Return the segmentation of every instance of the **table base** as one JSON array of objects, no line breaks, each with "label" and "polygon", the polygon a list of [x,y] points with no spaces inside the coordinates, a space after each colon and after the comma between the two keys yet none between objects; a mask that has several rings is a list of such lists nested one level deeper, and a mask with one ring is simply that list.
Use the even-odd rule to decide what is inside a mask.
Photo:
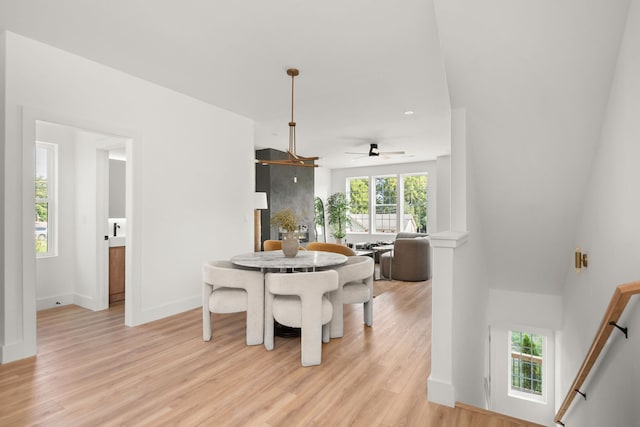
[{"label": "table base", "polygon": [[301,333],[301,329],[287,326],[274,321],[274,335],[279,337],[288,338],[300,337]]}]

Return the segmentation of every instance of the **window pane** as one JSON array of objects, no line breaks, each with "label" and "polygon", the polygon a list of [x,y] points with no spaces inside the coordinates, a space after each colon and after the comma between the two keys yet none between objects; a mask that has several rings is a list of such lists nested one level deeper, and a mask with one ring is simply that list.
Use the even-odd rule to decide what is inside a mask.
[{"label": "window pane", "polygon": [[401,226],[403,231],[408,232],[413,232],[426,233],[427,229],[427,175],[417,175],[413,176],[404,176],[404,213]]},{"label": "window pane", "polygon": [[543,361],[542,357],[543,351],[543,337],[538,335],[520,332],[521,331],[511,331],[511,389],[522,392],[538,395],[542,395],[542,389]]},{"label": "window pane", "polygon": [[348,179],[347,196],[349,200],[351,224],[347,226],[348,231],[357,232],[367,232],[370,230],[369,217],[369,180],[367,176],[363,178],[352,178]]},{"label": "window pane", "polygon": [[35,205],[36,214],[35,229],[35,243],[36,253],[48,253],[48,202],[40,202]]},{"label": "window pane", "polygon": [[48,166],[48,159],[49,151],[48,149],[38,146],[36,148],[35,177],[36,181],[35,192],[36,199],[46,199],[48,196],[48,176],[47,172]]},{"label": "window pane", "polygon": [[375,177],[375,202],[376,224],[376,231],[383,232],[393,233],[397,232],[397,177]]},{"label": "window pane", "polygon": [[57,148],[55,144],[36,141],[35,152],[35,186],[34,190],[35,196],[34,228],[35,248],[36,256],[41,257],[56,256],[55,231],[53,229],[56,217],[56,186]]}]

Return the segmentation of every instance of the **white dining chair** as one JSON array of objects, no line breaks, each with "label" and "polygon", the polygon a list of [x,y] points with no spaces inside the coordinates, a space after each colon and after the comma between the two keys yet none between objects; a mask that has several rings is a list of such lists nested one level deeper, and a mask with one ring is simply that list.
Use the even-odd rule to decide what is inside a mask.
[{"label": "white dining chair", "polygon": [[212,324],[211,313],[233,313],[246,311],[246,345],[257,345],[263,343],[264,331],[264,277],[262,272],[238,268],[228,261],[212,261],[204,264],[202,269],[203,291],[202,307],[203,317],[203,341],[210,341],[212,337]]},{"label": "white dining chair", "polygon": [[301,362],[303,366],[320,365],[322,356],[322,342],[329,342],[329,325],[334,311],[326,293],[338,289],[338,273],[332,269],[324,271],[289,273],[266,273],[265,278],[265,330],[264,345],[267,350],[274,350],[274,320],[283,325],[301,329]]},{"label": "white dining chair", "polygon": [[373,258],[366,256],[353,256],[348,258],[346,263],[335,268],[339,277],[339,282],[337,290],[331,292],[330,297],[333,307],[333,316],[330,326],[330,338],[337,338],[342,337],[344,333],[343,308],[343,304],[350,304],[363,303],[364,319],[364,323],[368,326],[372,326],[373,320],[373,290],[374,262]]}]

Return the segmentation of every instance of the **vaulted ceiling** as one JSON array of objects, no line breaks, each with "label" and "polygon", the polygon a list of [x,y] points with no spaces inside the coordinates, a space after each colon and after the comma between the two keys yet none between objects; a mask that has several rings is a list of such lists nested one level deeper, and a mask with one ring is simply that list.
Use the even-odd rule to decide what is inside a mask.
[{"label": "vaulted ceiling", "polygon": [[561,294],[566,273],[571,271],[577,225],[586,192],[586,182],[599,137],[623,30],[629,1],[586,0],[540,1],[484,0],[436,0],[436,13],[452,106],[467,108],[468,141],[485,255],[491,287],[545,293]]},{"label": "vaulted ceiling", "polygon": [[[629,1],[625,0],[405,0],[398,2],[370,0],[307,2],[292,0],[221,2],[198,0],[94,1],[78,0],[0,0],[0,27],[74,53],[255,120],[255,148],[287,149],[291,82],[285,71],[289,66],[301,69],[296,81],[295,112],[299,155],[320,155],[320,165],[333,168],[428,160],[449,152],[449,106],[467,109],[467,134],[472,174],[491,287],[560,294],[564,275],[570,265],[575,223],[586,189],[585,183],[596,147]],[[407,155],[386,159],[344,154],[348,152],[367,152],[370,143],[378,143],[382,151],[405,151]]]},{"label": "vaulted ceiling", "polygon": [[[429,160],[448,152],[448,95],[431,2],[419,0],[404,0],[400,2],[362,0],[310,2],[291,0],[225,2],[200,0],[93,1],[79,0],[0,1],[0,27],[69,51],[245,116],[254,120],[256,148],[269,147],[284,150],[288,148],[288,124],[291,114],[291,81],[285,69],[293,67],[301,71],[295,82],[295,120],[297,124],[297,152],[302,155],[319,155],[322,167],[359,166],[376,162]],[[343,152],[368,152],[370,143],[378,143],[381,151],[405,151],[407,155],[394,159],[371,159]],[[415,112],[410,117],[403,113],[409,110]]]}]

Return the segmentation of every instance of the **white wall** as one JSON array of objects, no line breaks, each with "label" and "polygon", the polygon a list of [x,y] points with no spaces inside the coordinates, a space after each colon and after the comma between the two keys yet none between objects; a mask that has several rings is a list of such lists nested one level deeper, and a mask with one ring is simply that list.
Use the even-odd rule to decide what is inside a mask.
[{"label": "white wall", "polygon": [[105,300],[101,300],[99,283],[100,277],[98,270],[100,253],[96,249],[97,243],[105,245],[108,243],[98,241],[98,202],[97,195],[99,191],[97,187],[98,168],[97,147],[97,134],[84,131],[74,132],[76,140],[76,175],[75,179],[76,197],[76,237],[75,242],[77,253],[75,269],[76,281],[74,288],[75,298],[75,304],[94,310],[104,307]]},{"label": "white wall", "polygon": [[314,181],[314,195],[321,198],[325,203],[331,192],[331,169],[321,167],[313,169],[315,170]]},{"label": "white wall", "polygon": [[[562,297],[554,295],[529,293],[491,289],[489,293],[489,322],[491,326],[491,410],[544,425],[551,425],[555,412],[555,354],[556,332],[562,328]],[[547,337],[544,359],[545,403],[522,399],[508,395],[509,383],[508,371],[510,360],[508,356],[510,347],[508,333],[509,329],[535,333]]]},{"label": "white wall", "polygon": [[[6,96],[5,74],[6,42],[6,37],[4,32],[0,32],[0,166],[0,171],[4,172],[6,159],[5,152],[6,143],[5,124],[6,121],[4,100]],[[0,276],[0,290],[4,290],[7,282],[7,276],[5,268],[5,250],[7,246],[5,232],[5,210],[6,206],[5,197],[5,174],[0,172],[0,243],[0,269],[3,273]],[[5,307],[7,299],[4,291],[0,291],[0,321],[3,326],[7,324],[9,314]],[[5,337],[5,328],[0,326],[0,345],[6,342]],[[2,354],[0,354],[0,363],[2,360]]]},{"label": "white wall", "polygon": [[254,183],[253,125],[250,120],[77,56],[12,33],[6,33],[6,95],[2,103],[6,108],[4,212],[5,273],[2,326],[3,333],[2,362],[9,361],[35,353],[35,260],[33,256],[32,191],[32,141],[23,142],[22,116],[28,108],[36,116],[55,116],[85,129],[133,138],[132,146],[127,151],[127,167],[132,169],[133,193],[127,196],[128,221],[127,294],[131,312],[130,324],[138,324],[200,306],[200,269],[203,262],[212,259],[227,259],[234,254],[252,251],[252,214]]},{"label": "white wall", "polygon": [[[640,193],[638,189],[640,170],[638,163],[640,156],[640,121],[637,116],[640,109],[640,38],[640,0],[631,0],[629,8],[628,18],[610,94],[600,141],[594,159],[575,242],[589,257],[589,267],[576,274],[570,266],[574,254],[567,253],[567,277],[564,290],[564,329],[562,333],[561,366],[561,399],[567,391],[596,333],[615,286],[640,279],[640,222],[637,215],[640,210]],[[567,425],[598,426],[602,425],[629,426],[640,425],[640,323],[640,297],[634,296],[619,323],[630,328],[629,340],[615,330],[605,349],[604,358],[585,384],[588,400],[576,399],[565,420]]]},{"label": "white wall", "polygon": [[[350,177],[399,174],[420,173],[427,173],[428,211],[427,209],[428,221],[427,232],[430,233],[435,229],[437,203],[436,198],[437,181],[435,160],[426,162],[421,162],[402,164],[395,164],[365,167],[333,169],[331,171],[331,179],[330,194],[337,192],[345,192],[346,188],[346,178]],[[350,243],[362,242],[374,240],[392,240],[388,234],[380,233],[369,234],[361,233],[348,233],[346,241]]]}]

